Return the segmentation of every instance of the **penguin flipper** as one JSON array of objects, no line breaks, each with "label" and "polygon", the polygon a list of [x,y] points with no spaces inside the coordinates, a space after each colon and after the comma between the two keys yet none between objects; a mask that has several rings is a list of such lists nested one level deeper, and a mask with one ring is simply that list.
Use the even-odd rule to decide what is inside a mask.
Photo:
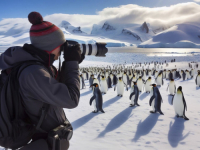
[{"label": "penguin flipper", "polygon": [[132,92],[129,98],[131,101],[132,96],[135,95],[135,92]]},{"label": "penguin flipper", "polygon": [[90,100],[90,106],[92,103],[92,101],[97,97],[93,96],[92,96]]},{"label": "penguin flipper", "polygon": [[175,94],[172,98],[172,100],[171,104],[173,105],[173,101]]},{"label": "penguin flipper", "polygon": [[185,107],[184,112],[186,108],[186,112],[187,110],[187,106],[183,93],[182,94],[184,107],[184,109]]},{"label": "penguin flipper", "polygon": [[176,93],[176,85],[174,85],[175,90],[174,88],[175,91],[173,92]]},{"label": "penguin flipper", "polygon": [[195,80],[196,84],[197,86],[197,80],[198,74]]},{"label": "penguin flipper", "polygon": [[153,100],[155,98],[154,94],[150,99],[149,103],[150,107]]}]

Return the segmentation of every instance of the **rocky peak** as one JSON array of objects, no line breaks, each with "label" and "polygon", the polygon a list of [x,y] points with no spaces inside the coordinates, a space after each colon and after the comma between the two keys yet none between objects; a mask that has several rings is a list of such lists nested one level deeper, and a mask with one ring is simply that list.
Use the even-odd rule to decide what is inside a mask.
[{"label": "rocky peak", "polygon": [[131,30],[123,29],[122,32],[122,34],[129,35],[130,35],[136,38],[136,39],[141,41],[142,43],[142,40],[137,34],[130,31]]},{"label": "rocky peak", "polygon": [[142,31],[147,32],[145,33],[149,33],[149,28],[146,22],[144,22],[141,27]]},{"label": "rocky peak", "polygon": [[113,26],[109,25],[107,22],[103,24],[105,25],[101,26],[103,27],[101,28],[107,31],[116,30]]}]

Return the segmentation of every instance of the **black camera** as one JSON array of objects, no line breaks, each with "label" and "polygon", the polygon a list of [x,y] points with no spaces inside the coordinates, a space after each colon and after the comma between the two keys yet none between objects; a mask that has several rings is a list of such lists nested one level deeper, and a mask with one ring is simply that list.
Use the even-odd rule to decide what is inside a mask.
[{"label": "black camera", "polygon": [[61,125],[57,127],[48,133],[48,144],[51,146],[52,150],[65,150],[69,148],[69,141],[72,137],[73,133],[73,129],[70,123],[68,122],[70,121],[65,121],[64,125]]},{"label": "black camera", "polygon": [[106,43],[102,43],[90,44],[79,44],[78,42],[69,40],[66,40],[67,44],[68,42],[68,47],[78,44],[80,45],[80,49],[82,54],[87,55],[91,55],[99,57],[104,57],[107,55],[105,55],[108,51],[109,50],[105,47],[106,45]]}]

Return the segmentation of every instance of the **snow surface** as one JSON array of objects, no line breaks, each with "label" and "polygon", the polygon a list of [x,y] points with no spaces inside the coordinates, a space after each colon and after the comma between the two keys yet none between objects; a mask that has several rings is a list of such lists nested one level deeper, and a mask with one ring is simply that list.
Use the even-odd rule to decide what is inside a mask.
[{"label": "snow surface", "polygon": [[[177,87],[182,85],[187,106],[186,116],[191,120],[186,121],[182,118],[176,118],[173,106],[171,104],[171,100],[172,98],[166,90],[169,81],[164,80],[164,85],[159,89],[161,93],[163,100],[161,108],[164,114],[165,115],[154,114],[150,114],[151,107],[149,105],[149,101],[150,97],[148,93],[142,92],[139,96],[138,102],[141,106],[137,107],[129,107],[130,103],[129,96],[131,91],[125,91],[123,97],[117,97],[117,93],[112,89],[114,88],[108,90],[107,94],[103,95],[103,107],[105,114],[99,112],[96,114],[92,113],[94,107],[89,105],[89,101],[92,95],[92,91],[90,91],[88,85],[90,84],[86,80],[86,89],[81,90],[81,95],[80,102],[77,108],[69,110],[65,108],[66,115],[74,127],[74,134],[72,139],[70,142],[70,150],[75,150],[79,149],[86,150],[109,150],[113,149],[117,150],[148,149],[162,149],[166,150],[174,148],[177,149],[191,149],[195,150],[200,148],[199,139],[200,133],[199,129],[200,125],[200,112],[199,108],[200,102],[199,98],[200,94],[199,92],[200,88],[196,86],[194,79],[183,81],[180,79],[175,81]],[[165,57],[152,57],[142,54],[137,55],[132,59],[134,54],[130,56],[130,53],[127,54],[118,53],[114,54],[108,54],[106,58],[98,58],[94,61],[95,58],[87,57],[79,67],[100,66],[104,66],[121,63],[127,62],[126,66],[130,66],[132,62],[136,62],[165,61],[165,60],[169,61],[174,58],[180,62],[170,63],[168,67],[164,67],[163,69],[174,69],[176,64],[178,69],[188,69],[188,62],[193,61],[199,61],[199,56]],[[150,68],[154,66],[151,64]]]}]

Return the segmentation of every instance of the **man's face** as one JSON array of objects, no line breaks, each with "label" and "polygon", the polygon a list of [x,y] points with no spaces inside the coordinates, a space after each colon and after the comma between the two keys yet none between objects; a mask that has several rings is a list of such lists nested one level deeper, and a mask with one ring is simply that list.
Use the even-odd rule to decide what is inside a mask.
[{"label": "man's face", "polygon": [[60,47],[57,48],[51,53],[55,55],[54,60],[58,60],[58,59],[60,55]]}]

